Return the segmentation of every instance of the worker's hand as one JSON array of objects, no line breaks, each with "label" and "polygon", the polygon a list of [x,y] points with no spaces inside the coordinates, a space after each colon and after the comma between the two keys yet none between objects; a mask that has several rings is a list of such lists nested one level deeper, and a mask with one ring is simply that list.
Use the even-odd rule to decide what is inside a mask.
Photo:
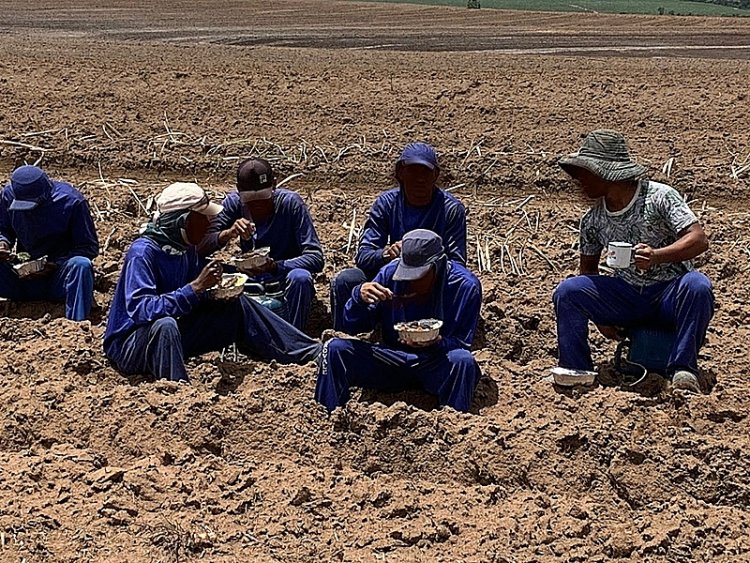
[{"label": "worker's hand", "polygon": [[220,262],[212,259],[203,269],[195,280],[190,284],[193,290],[197,293],[203,292],[219,283],[222,277],[222,267]]},{"label": "worker's hand", "polygon": [[399,342],[403,345],[414,348],[425,348],[433,346],[441,341],[442,337],[438,334],[434,340],[427,342],[414,342],[407,338],[399,338]]},{"label": "worker's hand", "polygon": [[657,250],[643,243],[640,243],[634,246],[634,260],[636,268],[643,271],[648,270],[658,264],[657,255]]},{"label": "worker's hand", "polygon": [[392,291],[376,282],[365,282],[360,287],[360,295],[362,300],[366,303],[371,304],[392,299],[393,295]]},{"label": "worker's hand", "polygon": [[610,326],[596,325],[596,326],[600,333],[608,339],[613,340],[620,341],[624,339],[625,335],[621,327]]},{"label": "worker's hand", "polygon": [[240,218],[234,222],[234,224],[228,229],[221,231],[219,238],[219,242],[223,245],[235,238],[240,238],[244,240],[249,240],[255,232],[256,229],[255,224],[244,218]]},{"label": "worker's hand", "polygon": [[275,260],[269,257],[263,265],[252,268],[238,268],[238,270],[252,277],[258,275],[268,273],[272,274],[278,272],[278,265]]},{"label": "worker's hand", "polygon": [[402,241],[398,241],[384,248],[383,255],[383,260],[387,263],[397,258],[401,255]]},{"label": "worker's hand", "polygon": [[3,241],[0,244],[0,262],[11,260],[13,256],[11,252],[10,246],[7,242]]}]

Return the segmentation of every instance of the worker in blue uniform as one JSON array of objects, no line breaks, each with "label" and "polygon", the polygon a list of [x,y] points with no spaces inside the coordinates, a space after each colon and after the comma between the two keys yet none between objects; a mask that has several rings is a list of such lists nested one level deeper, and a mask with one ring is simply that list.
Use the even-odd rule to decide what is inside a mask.
[{"label": "worker in blue uniform", "polygon": [[188,381],[184,359],[219,350],[235,342],[240,352],[264,359],[274,359],[282,363],[304,363],[316,358],[320,350],[320,343],[244,295],[229,301],[212,300],[208,291],[221,280],[222,268],[220,262],[200,259],[195,245],[204,239],[211,218],[221,211],[221,206],[212,202],[197,184],[178,182],[167,187],[156,200],[158,213],[139,238],[134,241],[126,255],[121,275],[116,287],[104,339],[104,351],[119,370],[127,374],[150,373],[156,377],[176,381]]},{"label": "worker in blue uniform", "polygon": [[331,282],[331,306],[334,329],[345,330],[343,322],[343,311],[354,287],[372,279],[382,267],[400,256],[404,234],[415,229],[425,229],[433,231],[442,237],[448,259],[462,265],[466,265],[466,213],[463,204],[448,192],[436,187],[440,172],[436,153],[433,147],[424,143],[411,143],[404,148],[396,164],[395,173],[398,187],[382,193],[375,201],[370,211],[361,236],[355,262],[357,267],[343,270]]},{"label": "worker in blue uniform", "polygon": [[[46,300],[65,303],[65,318],[81,322],[88,317],[93,303],[94,275],[92,261],[99,253],[99,243],[87,202],[83,195],[69,183],[53,180],[39,167],[26,165],[18,168],[12,173],[10,184],[4,188],[0,197],[0,296],[16,301]],[[27,253],[33,261],[46,257],[46,267],[21,278],[12,267],[11,260],[20,253]]]},{"label": "worker in blue uniform", "polygon": [[270,252],[266,263],[256,269],[243,272],[251,276],[251,280],[267,285],[274,282],[281,282],[284,286],[282,316],[302,331],[307,323],[314,294],[313,275],[322,271],[324,263],[322,248],[308,209],[303,200],[296,192],[284,189],[277,189],[274,172],[270,164],[262,158],[252,158],[240,163],[237,173],[237,191],[229,193],[223,203],[223,211],[213,220],[206,237],[199,247],[201,256],[207,256],[234,239],[238,239],[242,253],[269,246]]},{"label": "worker in blue uniform", "polygon": [[[408,388],[420,388],[436,396],[440,404],[468,412],[481,371],[470,351],[479,316],[481,301],[481,286],[476,277],[458,262],[449,260],[445,254],[441,237],[428,230],[418,229],[403,235],[401,256],[383,267],[372,282],[366,282],[354,288],[344,310],[344,328],[352,334],[373,330],[377,324],[381,324],[382,344],[374,344],[351,338],[334,338],[326,343],[321,354],[315,396],[330,412],[348,401],[350,386],[396,391]],[[399,323],[424,319],[442,319],[443,324],[436,339],[423,344],[401,339],[394,326]]]}]

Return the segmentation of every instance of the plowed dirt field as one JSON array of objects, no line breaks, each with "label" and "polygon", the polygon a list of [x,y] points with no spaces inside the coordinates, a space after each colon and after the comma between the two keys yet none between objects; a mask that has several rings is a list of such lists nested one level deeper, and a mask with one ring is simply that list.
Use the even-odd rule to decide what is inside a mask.
[{"label": "plowed dirt field", "polygon": [[[750,115],[748,103],[750,24],[748,20],[518,13],[322,1],[76,2],[0,2],[0,179],[4,183],[15,165],[39,160],[52,176],[75,182],[90,200],[103,249],[95,263],[97,309],[90,323],[68,323],[58,305],[13,303],[0,312],[0,558],[4,561],[682,561],[748,561],[750,504],[750,303],[750,174]],[[104,320],[123,255],[146,217],[151,198],[173,179],[196,180],[219,196],[230,190],[238,158],[259,154],[273,161],[281,177],[303,173],[288,185],[306,197],[327,252],[310,331],[319,336],[328,326],[328,281],[353,260],[352,223],[356,234],[375,195],[392,185],[393,165],[403,144],[420,139],[436,145],[444,168],[442,182],[468,206],[471,267],[478,272],[477,246],[491,257],[491,271],[480,272],[485,297],[476,354],[484,374],[471,415],[437,409],[429,396],[360,393],[330,418],[313,400],[315,366],[284,367],[217,352],[190,362],[191,386],[124,378],[108,364],[101,349]],[[709,234],[711,247],[698,264],[714,281],[718,307],[701,360],[711,392],[700,396],[676,397],[655,380],[637,392],[623,391],[609,380],[587,393],[558,393],[546,378],[557,357],[551,294],[557,282],[577,270],[577,223],[585,208],[555,164],[560,154],[576,149],[589,129],[619,128],[654,179],[671,183],[689,199]],[[596,357],[610,360],[615,345],[594,335]]]}]

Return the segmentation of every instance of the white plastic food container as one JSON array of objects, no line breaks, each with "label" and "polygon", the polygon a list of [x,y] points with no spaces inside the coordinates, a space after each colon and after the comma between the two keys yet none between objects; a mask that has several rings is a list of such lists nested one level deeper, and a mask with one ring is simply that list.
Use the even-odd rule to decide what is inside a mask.
[{"label": "white plastic food container", "polygon": [[393,328],[398,332],[400,339],[408,343],[428,343],[433,341],[438,337],[440,329],[443,325],[443,321],[435,319],[423,319],[421,320],[397,323]]},{"label": "white plastic food container", "polygon": [[208,290],[209,294],[212,299],[225,300],[233,299],[238,297],[243,293],[245,284],[248,279],[247,275],[239,273],[233,274],[223,274],[221,282],[216,286]]},{"label": "white plastic food container", "polygon": [[556,367],[551,370],[553,378],[555,384],[562,387],[586,386],[590,386],[594,384],[597,376],[597,372],[593,371],[570,369],[560,367]]},{"label": "white plastic food container", "polygon": [[38,259],[31,260],[12,266],[19,277],[23,278],[35,273],[42,271],[45,267],[47,263],[47,257],[45,256]]},{"label": "white plastic food container", "polygon": [[263,266],[268,260],[270,252],[270,247],[262,247],[246,253],[239,257],[231,259],[230,263],[237,268],[241,270],[252,270]]}]

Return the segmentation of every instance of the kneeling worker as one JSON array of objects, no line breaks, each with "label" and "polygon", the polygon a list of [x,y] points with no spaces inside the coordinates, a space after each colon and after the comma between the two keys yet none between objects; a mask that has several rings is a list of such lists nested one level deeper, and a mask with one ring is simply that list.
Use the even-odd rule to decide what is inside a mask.
[{"label": "kneeling worker", "polygon": [[[447,259],[441,237],[430,230],[417,229],[404,235],[400,257],[384,266],[372,282],[366,282],[354,288],[344,310],[344,323],[346,331],[353,334],[369,331],[381,323],[383,343],[374,345],[357,339],[335,338],[326,343],[321,354],[315,397],[330,411],[348,402],[350,386],[357,386],[393,392],[409,388],[420,388],[437,397],[439,404],[468,412],[481,372],[470,351],[479,315],[481,300],[481,286],[476,277],[459,263]],[[401,339],[394,326],[399,323],[430,318],[444,321],[439,334],[432,342],[419,343]]]},{"label": "kneeling worker", "polygon": [[244,272],[252,276],[252,280],[264,284],[276,282],[284,285],[282,317],[301,330],[305,329],[315,291],[313,275],[322,271],[324,262],[322,248],[308,209],[301,197],[296,192],[276,188],[275,176],[270,164],[262,159],[248,159],[239,164],[237,175],[237,191],[229,193],[223,203],[223,211],[213,220],[205,238],[199,246],[199,254],[206,256],[224,246],[233,238],[239,238],[240,249],[246,252],[262,247],[270,247],[269,257],[265,264],[256,270]]},{"label": "kneeling worker", "polygon": [[222,265],[214,261],[204,266],[195,247],[204,238],[211,218],[221,211],[221,206],[210,201],[208,196],[198,185],[190,183],[176,183],[167,187],[156,200],[158,213],[141,236],[133,242],[125,258],[122,272],[116,288],[104,339],[105,354],[125,374],[150,373],[156,377],[178,381],[188,379],[183,359],[222,349],[235,342],[242,353],[286,363],[305,363],[317,357],[321,344],[244,295],[230,301],[211,300],[207,291],[221,281]]},{"label": "kneeling worker", "polygon": [[[94,274],[92,260],[99,254],[99,243],[87,201],[81,193],[68,183],[50,180],[43,170],[35,166],[26,165],[18,168],[12,173],[10,184],[4,188],[0,197],[0,296],[18,301],[48,300],[65,303],[65,317],[80,322],[88,317],[93,304]],[[15,243],[19,253],[26,252],[32,261],[44,259],[42,269],[23,276],[17,275],[9,261],[14,257],[11,251]]]}]

